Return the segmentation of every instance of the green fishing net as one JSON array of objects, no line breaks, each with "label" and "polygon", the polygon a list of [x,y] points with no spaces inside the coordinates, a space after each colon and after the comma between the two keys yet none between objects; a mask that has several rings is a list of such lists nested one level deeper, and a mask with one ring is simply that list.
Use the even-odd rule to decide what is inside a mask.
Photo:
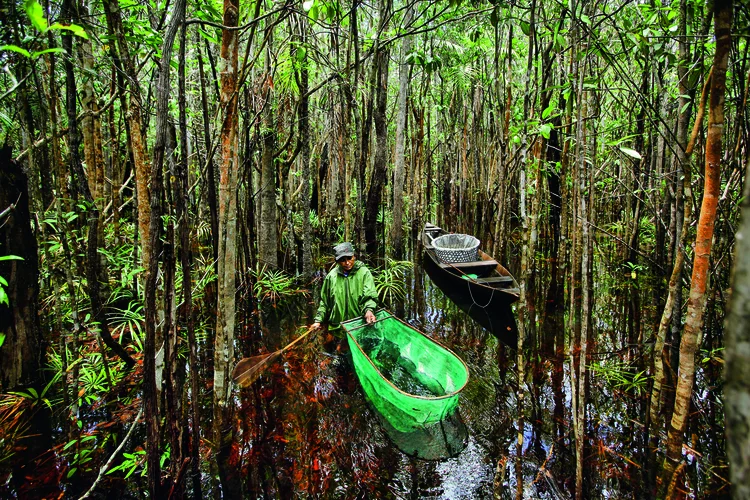
[{"label": "green fishing net", "polygon": [[399,431],[407,432],[442,420],[457,408],[459,393],[467,383],[469,376],[467,365],[451,351],[400,320],[387,311],[381,310],[376,313],[377,322],[368,326],[362,318],[343,322],[342,326],[346,331],[355,370],[367,397],[379,412]]}]

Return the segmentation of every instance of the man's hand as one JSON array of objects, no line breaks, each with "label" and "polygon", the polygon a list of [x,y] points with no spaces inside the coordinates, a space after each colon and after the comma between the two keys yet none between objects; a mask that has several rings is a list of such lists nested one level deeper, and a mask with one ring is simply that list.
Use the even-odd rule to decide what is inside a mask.
[{"label": "man's hand", "polygon": [[376,318],[372,311],[368,310],[365,314],[365,320],[368,325],[373,324],[376,320]]},{"label": "man's hand", "polygon": [[321,325],[320,322],[316,322],[312,324],[310,328],[312,331],[317,330],[319,329]]}]

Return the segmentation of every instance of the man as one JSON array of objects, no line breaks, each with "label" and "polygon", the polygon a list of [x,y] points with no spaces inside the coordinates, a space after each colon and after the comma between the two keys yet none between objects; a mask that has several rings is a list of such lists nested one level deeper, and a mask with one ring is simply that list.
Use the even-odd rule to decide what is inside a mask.
[{"label": "man", "polygon": [[356,260],[352,243],[344,242],[334,247],[335,258],[337,265],[325,278],[322,286],[320,303],[312,327],[313,331],[320,328],[322,322],[327,323],[329,331],[336,332],[340,327],[341,322],[364,315],[365,321],[371,325],[376,319],[373,312],[377,306],[377,292],[372,274],[363,263]]}]

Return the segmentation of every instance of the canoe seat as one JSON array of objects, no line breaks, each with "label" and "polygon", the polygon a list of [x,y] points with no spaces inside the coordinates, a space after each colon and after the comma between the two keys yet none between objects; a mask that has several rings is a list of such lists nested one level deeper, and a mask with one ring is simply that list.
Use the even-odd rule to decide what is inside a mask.
[{"label": "canoe seat", "polygon": [[479,260],[470,262],[454,263],[449,264],[443,263],[440,264],[441,268],[448,270],[453,270],[457,269],[462,272],[466,273],[485,274],[489,273],[492,269],[497,268],[498,262],[494,260]]},{"label": "canoe seat", "polygon": [[494,277],[480,278],[478,281],[485,284],[500,285],[509,285],[513,283],[513,278],[510,276],[496,276]]}]

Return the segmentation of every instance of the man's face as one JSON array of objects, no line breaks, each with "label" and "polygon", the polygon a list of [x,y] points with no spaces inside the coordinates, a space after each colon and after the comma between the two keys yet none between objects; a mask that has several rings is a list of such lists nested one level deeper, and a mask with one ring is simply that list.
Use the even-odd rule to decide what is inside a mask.
[{"label": "man's face", "polygon": [[352,268],[356,260],[357,259],[353,256],[349,257],[343,257],[337,261],[342,271],[346,273],[348,273]]}]

